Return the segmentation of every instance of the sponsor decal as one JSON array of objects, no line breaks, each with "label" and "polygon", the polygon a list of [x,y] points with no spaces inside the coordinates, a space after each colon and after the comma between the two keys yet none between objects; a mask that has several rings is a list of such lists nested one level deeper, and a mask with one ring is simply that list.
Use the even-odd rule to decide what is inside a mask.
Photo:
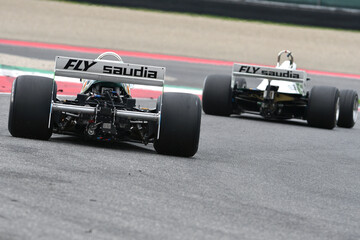
[{"label": "sponsor decal", "polygon": [[243,72],[252,74],[256,74],[260,69],[260,67],[247,66],[243,66],[243,64],[240,68],[239,72]]},{"label": "sponsor decal", "polygon": [[299,79],[300,78],[299,74],[293,73],[292,71],[280,72],[273,71],[269,70],[270,71],[264,70],[261,73],[262,75],[273,76],[289,78]]},{"label": "sponsor decal", "polygon": [[[148,67],[143,66],[139,67],[123,66],[118,66],[104,65],[102,68],[102,73],[115,75],[128,76],[143,78],[148,78],[157,79],[158,75],[158,72],[153,70],[149,70]],[[69,59],[63,68],[66,69],[78,71],[87,71],[92,67],[98,63],[99,62],[85,60],[73,59]],[[101,62],[100,65],[97,69],[103,65]]]},{"label": "sponsor decal", "polygon": [[92,61],[90,64],[90,61],[84,60],[73,59],[69,59],[67,63],[64,68],[65,69],[69,69],[69,68],[73,70],[80,71],[88,71],[88,69],[96,64],[96,62]]},{"label": "sponsor decal", "polygon": [[106,64],[103,68],[103,73],[110,74],[127,76],[140,77],[146,78],[150,78],[157,79],[157,72],[155,71],[148,70],[148,68],[147,67],[133,68],[122,67],[106,66]]},{"label": "sponsor decal", "polygon": [[284,71],[278,70],[275,71],[270,69],[261,69],[260,67],[248,66],[241,65],[239,71],[240,72],[251,74],[258,74],[268,76],[272,76],[288,78],[299,79],[300,77],[301,76],[297,73],[293,73],[293,72],[288,70]]}]

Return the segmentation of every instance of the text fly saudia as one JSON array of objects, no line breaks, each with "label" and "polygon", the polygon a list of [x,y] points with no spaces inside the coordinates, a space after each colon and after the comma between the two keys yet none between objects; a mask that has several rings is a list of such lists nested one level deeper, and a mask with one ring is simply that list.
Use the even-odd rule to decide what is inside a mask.
[{"label": "text fly saudia", "polygon": [[[157,73],[156,71],[148,70],[148,68],[143,66],[135,67],[128,66],[128,67],[124,66],[120,67],[116,66],[103,65],[102,72],[106,74],[120,75],[125,76],[139,77],[156,79],[157,77]],[[73,59],[69,59],[64,68],[65,69],[69,69],[77,71],[87,71],[92,67],[98,63],[94,61],[91,62],[86,60]]]},{"label": "text fly saudia", "polygon": [[301,76],[297,73],[293,73],[292,71],[286,70],[276,69],[272,70],[271,68],[263,68],[251,66],[247,66],[241,65],[239,69],[239,73],[240,72],[251,74],[255,74],[269,76],[275,76],[279,77],[290,78],[299,79],[300,77]]},{"label": "text fly saudia", "polygon": [[137,77],[152,78],[156,79],[157,77],[157,72],[155,71],[148,70],[148,68],[146,67],[134,68],[118,67],[108,66],[104,66],[103,69],[103,73],[118,75],[130,76]]}]

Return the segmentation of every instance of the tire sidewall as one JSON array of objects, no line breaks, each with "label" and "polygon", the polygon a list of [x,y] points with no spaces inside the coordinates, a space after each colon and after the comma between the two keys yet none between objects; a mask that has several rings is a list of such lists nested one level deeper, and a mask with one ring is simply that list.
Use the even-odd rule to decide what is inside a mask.
[{"label": "tire sidewall", "polygon": [[191,157],[197,152],[199,142],[201,118],[201,105],[200,100],[196,95],[181,93],[165,93],[162,97],[162,102],[160,120],[160,126],[159,139],[155,139],[154,144],[155,149],[158,153],[178,156]]},{"label": "tire sidewall", "polygon": [[329,129],[333,129],[336,125],[337,121],[337,113],[339,105],[338,106],[339,96],[339,91],[337,88],[328,86],[314,86],[310,92],[308,104],[307,115],[307,120],[310,126]]},{"label": "tire sidewall", "polygon": [[208,114],[222,116],[229,116],[233,112],[232,99],[231,75],[210,75],[206,77],[204,83],[202,99],[202,106],[205,113]]}]

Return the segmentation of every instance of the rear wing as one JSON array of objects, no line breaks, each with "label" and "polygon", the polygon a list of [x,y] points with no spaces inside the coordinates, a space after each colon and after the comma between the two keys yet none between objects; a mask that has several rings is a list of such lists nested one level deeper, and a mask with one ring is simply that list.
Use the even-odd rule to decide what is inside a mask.
[{"label": "rear wing", "polygon": [[94,60],[58,56],[55,60],[55,76],[69,77],[74,78],[86,79],[110,82],[147,85],[164,87],[165,67],[158,67],[142,65],[124,63],[121,61],[117,61],[103,60],[99,58]]},{"label": "rear wing", "polygon": [[233,68],[233,76],[253,77],[256,78],[265,78],[271,80],[279,80],[288,81],[305,84],[305,83],[307,79],[307,75],[305,71],[293,70],[284,69],[269,67],[265,67],[249,65],[234,63]]}]

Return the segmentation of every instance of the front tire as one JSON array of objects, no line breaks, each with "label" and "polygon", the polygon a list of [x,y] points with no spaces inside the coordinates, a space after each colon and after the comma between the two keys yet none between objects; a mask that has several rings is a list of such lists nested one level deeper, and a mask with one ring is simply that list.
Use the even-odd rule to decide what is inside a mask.
[{"label": "front tire", "polygon": [[315,86],[311,89],[308,103],[307,116],[307,121],[310,126],[328,129],[333,129],[336,125],[339,114],[339,91],[337,88],[328,86]]},{"label": "front tire", "polygon": [[35,76],[28,76],[24,75],[16,78],[13,83],[9,113],[8,125],[8,129],[12,136],[17,137],[30,138],[48,140],[52,134],[52,125],[49,129],[49,122],[51,111],[51,105],[53,98],[57,94],[52,92],[56,90],[56,83],[50,78]]},{"label": "front tire", "polygon": [[160,132],[159,139],[155,139],[154,144],[154,148],[158,153],[163,154],[187,157],[191,157],[197,152],[200,132],[201,114],[201,105],[199,97],[195,95],[182,93],[164,93],[162,97],[160,128]]},{"label": "front tire", "polygon": [[358,99],[358,95],[356,91],[352,90],[341,90],[340,93],[340,108],[339,117],[337,125],[340,127],[348,128],[352,128],[355,124],[357,120],[358,114],[358,108],[359,104]]},{"label": "front tire", "polygon": [[223,116],[229,116],[233,111],[232,100],[231,77],[230,75],[210,75],[205,78],[202,99],[203,110],[207,114]]}]

